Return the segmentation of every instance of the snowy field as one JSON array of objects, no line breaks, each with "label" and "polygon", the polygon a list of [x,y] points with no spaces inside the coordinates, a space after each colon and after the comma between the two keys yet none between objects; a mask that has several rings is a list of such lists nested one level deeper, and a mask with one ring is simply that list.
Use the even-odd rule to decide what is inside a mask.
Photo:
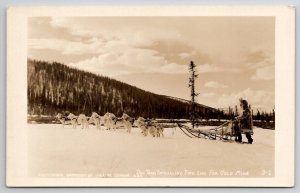
[{"label": "snowy field", "polygon": [[[254,142],[252,145],[246,144],[240,144],[207,139],[189,138],[178,128],[172,136],[172,128],[166,128],[164,132],[164,138],[143,137],[138,128],[133,128],[131,135],[121,128],[115,131],[105,130],[102,126],[102,130],[97,130],[93,125],[88,129],[82,129],[78,127],[74,130],[71,125],[66,125],[63,129],[61,124],[28,124],[29,170],[29,174],[34,177],[149,177],[270,177],[274,175],[274,137],[275,131],[258,128],[254,128]],[[243,141],[246,141],[244,134]]]}]

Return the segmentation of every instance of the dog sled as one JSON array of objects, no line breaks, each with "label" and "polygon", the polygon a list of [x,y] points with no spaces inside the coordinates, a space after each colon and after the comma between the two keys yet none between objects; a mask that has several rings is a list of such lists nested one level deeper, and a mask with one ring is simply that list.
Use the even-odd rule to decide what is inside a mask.
[{"label": "dog sled", "polygon": [[214,140],[218,139],[223,140],[231,140],[233,136],[234,138],[235,136],[235,126],[236,126],[234,121],[227,121],[220,125],[210,129],[192,128],[186,125],[180,124],[182,123],[177,123],[178,126],[181,131],[186,135],[191,138],[208,138]]}]

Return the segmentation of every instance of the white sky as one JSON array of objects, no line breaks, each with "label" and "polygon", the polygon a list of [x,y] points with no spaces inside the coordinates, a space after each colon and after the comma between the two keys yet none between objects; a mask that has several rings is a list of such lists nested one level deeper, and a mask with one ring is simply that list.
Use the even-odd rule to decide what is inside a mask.
[{"label": "white sky", "polygon": [[197,66],[199,77],[196,83],[196,89],[200,94],[197,99],[199,103],[218,108],[222,108],[237,105],[240,97],[247,99],[254,109],[269,111],[274,108],[274,76],[275,22],[274,17],[69,17],[60,18],[41,17],[28,19],[28,58],[61,62],[68,65],[102,75],[108,76],[152,92],[181,98],[189,99],[188,76],[188,65],[192,59]]}]

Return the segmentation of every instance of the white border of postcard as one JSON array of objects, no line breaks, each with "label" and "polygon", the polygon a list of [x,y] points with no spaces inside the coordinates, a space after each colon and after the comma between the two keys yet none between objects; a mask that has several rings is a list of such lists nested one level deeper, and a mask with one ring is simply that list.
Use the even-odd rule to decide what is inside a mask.
[{"label": "white border of postcard", "polygon": [[[295,157],[295,38],[295,8],[291,6],[178,6],[122,6],[92,6],[58,7],[45,6],[43,7],[10,7],[7,11],[7,126],[6,185],[12,187],[53,187],[66,186],[70,187],[94,186],[103,187],[134,186],[142,187],[146,186],[175,187],[242,187],[290,187],[294,185]],[[276,117],[275,152],[275,176],[271,178],[170,178],[36,178],[28,177],[26,172],[27,160],[26,154],[27,150],[26,134],[25,130],[27,122],[27,17],[38,17],[39,16],[149,16],[272,16],[276,17],[275,32],[275,95]]]}]

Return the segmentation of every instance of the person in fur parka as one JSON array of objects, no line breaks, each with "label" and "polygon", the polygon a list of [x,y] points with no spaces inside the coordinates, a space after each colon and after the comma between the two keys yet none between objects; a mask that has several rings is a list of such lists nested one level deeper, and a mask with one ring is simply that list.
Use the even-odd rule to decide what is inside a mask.
[{"label": "person in fur parka", "polygon": [[237,120],[239,123],[239,129],[238,138],[238,142],[242,142],[242,138],[241,134],[245,134],[247,139],[248,139],[248,143],[251,144],[253,143],[253,140],[251,136],[252,135],[254,134],[253,131],[252,114],[247,101],[243,99],[240,99],[240,106],[243,110],[242,114],[238,117],[237,116]]}]

